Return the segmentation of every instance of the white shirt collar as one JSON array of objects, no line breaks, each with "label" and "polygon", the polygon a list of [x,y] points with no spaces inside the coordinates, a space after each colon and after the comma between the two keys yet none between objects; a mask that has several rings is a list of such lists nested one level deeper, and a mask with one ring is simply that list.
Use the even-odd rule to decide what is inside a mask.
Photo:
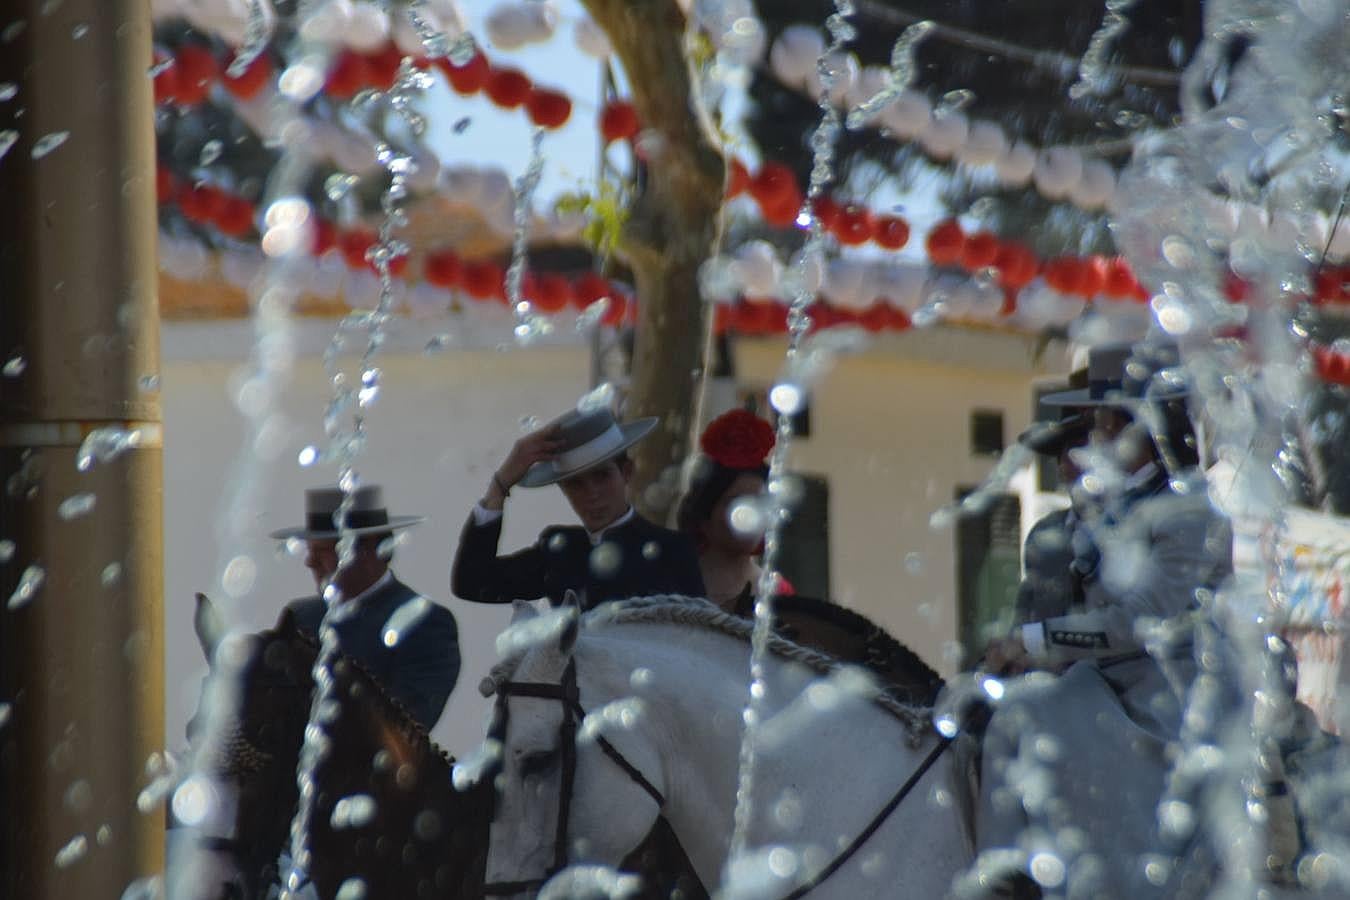
[{"label": "white shirt collar", "polygon": [[393,580],[392,570],[387,569],[380,578],[364,591],[353,597],[342,601],[340,608],[344,611],[344,618],[355,613],[363,600],[388,586]]},{"label": "white shirt collar", "polygon": [[596,532],[587,531],[588,536],[593,546],[600,544],[606,533],[631,521],[635,516],[635,509],[630,505],[625,513],[603,528]]}]

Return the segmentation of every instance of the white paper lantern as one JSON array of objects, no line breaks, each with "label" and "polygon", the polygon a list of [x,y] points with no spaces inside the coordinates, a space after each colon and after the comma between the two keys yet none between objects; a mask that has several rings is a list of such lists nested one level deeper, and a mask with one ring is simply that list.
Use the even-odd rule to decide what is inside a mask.
[{"label": "white paper lantern", "polygon": [[332,299],[338,296],[346,277],[346,266],[341,254],[331,251],[316,261],[310,277],[309,292],[321,298]]},{"label": "white paper lantern", "polygon": [[150,6],[152,18],[157,21],[164,19],[173,18],[182,15],[182,6],[179,0],[151,0]]},{"label": "white paper lantern", "polygon": [[870,305],[872,298],[864,295],[864,277],[866,266],[862,261],[849,257],[840,257],[829,262],[823,292],[834,305],[853,310],[864,310]]},{"label": "white paper lantern", "polygon": [[300,27],[301,36],[307,41],[327,46],[335,46],[345,43],[345,37],[351,28],[354,14],[351,0],[329,0],[326,4],[313,12],[304,20]]},{"label": "white paper lantern", "polygon": [[1016,141],[995,163],[996,173],[1001,184],[1012,187],[1018,187],[1028,184],[1034,171],[1037,155],[1035,149],[1023,141]]},{"label": "white paper lantern", "polygon": [[[391,28],[391,36],[394,43],[401,53],[410,56],[418,56],[426,53],[426,49],[423,44],[421,35],[408,16],[404,14],[400,14],[393,17]],[[426,25],[434,31],[441,31],[439,21],[431,11],[425,9],[421,14]]]},{"label": "white paper lantern", "polygon": [[380,7],[364,0],[358,0],[352,4],[351,19],[347,30],[343,37],[344,43],[353,50],[359,53],[373,53],[382,49],[389,40],[391,24],[388,14]]},{"label": "white paper lantern", "polygon": [[926,95],[912,90],[904,90],[894,102],[883,109],[879,118],[882,124],[896,136],[904,140],[912,140],[928,132],[932,122],[932,104]]},{"label": "white paper lantern", "polygon": [[1083,160],[1081,155],[1076,149],[1069,147],[1051,147],[1042,149],[1037,158],[1033,175],[1037,188],[1046,199],[1057,200],[1065,198],[1081,179],[1083,174]]},{"label": "white paper lantern", "polygon": [[943,160],[951,157],[965,144],[969,131],[969,123],[967,117],[959,111],[952,111],[941,114],[934,115],[928,129],[918,138],[925,151],[936,159]]},{"label": "white paper lantern", "polygon": [[160,269],[176,279],[194,282],[204,280],[212,268],[213,258],[206,248],[194,239],[169,236],[161,232],[159,236],[158,259]]},{"label": "white paper lantern", "polygon": [[343,285],[343,300],[353,309],[373,310],[379,305],[381,285],[378,276],[373,272],[365,268],[358,270],[348,270]]},{"label": "white paper lantern", "polygon": [[500,3],[489,12],[485,24],[489,39],[496,48],[509,51],[549,40],[556,29],[558,14],[552,4],[541,0],[530,0],[530,2],[510,2]]},{"label": "white paper lantern", "polygon": [[826,44],[822,33],[814,26],[798,24],[787,27],[781,32],[770,51],[770,65],[779,82],[792,89],[801,89],[815,73],[817,61],[825,52]]},{"label": "white paper lantern", "polygon": [[229,251],[219,254],[219,268],[222,279],[235,288],[246,291],[251,290],[262,271],[265,260],[261,253],[246,251]]},{"label": "white paper lantern", "polygon": [[1092,159],[1084,162],[1082,174],[1076,185],[1069,190],[1069,199],[1079,208],[1090,211],[1103,208],[1110,202],[1115,192],[1116,176],[1114,169],[1107,163],[1099,159]]},{"label": "white paper lantern", "polygon": [[782,265],[773,246],[765,241],[756,240],[747,243],[735,250],[734,272],[744,294],[753,297],[769,297],[776,296],[782,275]]},{"label": "white paper lantern", "polygon": [[855,108],[864,104],[889,87],[890,83],[890,73],[887,68],[874,65],[869,65],[862,68],[847,98],[847,105],[851,108]]},{"label": "white paper lantern", "polygon": [[[228,44],[236,46],[245,42],[250,14],[250,0],[178,0],[179,12],[193,25],[200,30],[218,36]],[[269,0],[258,0],[261,13],[269,26],[275,23],[276,15]]]},{"label": "white paper lantern", "polygon": [[967,282],[967,287],[970,297],[970,303],[967,315],[973,320],[983,322],[992,322],[1001,319],[1005,296],[1003,290],[994,283],[972,279]]},{"label": "white paper lantern", "polygon": [[928,274],[926,267],[910,264],[884,264],[875,272],[876,280],[874,288],[879,296],[885,297],[893,306],[911,313],[918,309],[923,301]]},{"label": "white paper lantern", "polygon": [[1056,315],[1059,303],[1056,293],[1049,288],[1041,278],[1037,278],[1023,288],[1018,295],[1016,309],[1010,320],[1029,331],[1041,331],[1050,326]]},{"label": "white paper lantern", "polygon": [[986,166],[995,164],[1006,154],[1009,148],[1008,140],[1002,128],[996,123],[985,120],[978,120],[970,124],[968,135],[964,143],[957,151],[956,155],[959,162],[972,167]]},{"label": "white paper lantern", "polygon": [[590,57],[599,60],[606,60],[613,52],[612,45],[603,29],[588,17],[579,18],[574,27],[574,43],[581,52]]},{"label": "white paper lantern", "polygon": [[[843,51],[836,51],[828,56],[825,62],[826,68],[835,74],[830,93],[830,101],[833,106],[846,106],[848,96],[854,89],[860,73],[861,66],[855,54]],[[812,68],[808,76],[806,88],[808,94],[815,99],[820,99],[823,83],[818,66]]]}]

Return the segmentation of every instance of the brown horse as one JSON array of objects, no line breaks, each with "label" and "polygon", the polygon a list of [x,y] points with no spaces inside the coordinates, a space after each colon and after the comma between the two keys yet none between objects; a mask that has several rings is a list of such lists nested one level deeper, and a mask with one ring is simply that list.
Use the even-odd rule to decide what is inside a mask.
[{"label": "brown horse", "polygon": [[[491,785],[456,791],[451,780],[452,761],[399,703],[391,698],[359,664],[341,656],[332,668],[334,704],[319,712],[328,748],[312,775],[316,792],[307,843],[312,859],[307,876],[320,897],[458,898],[479,896],[491,809]],[[298,803],[297,764],[310,715],[317,642],[286,613],[274,629],[231,642],[224,654],[208,628],[198,632],[213,664],[212,678],[235,678],[238,714],[215,733],[215,751],[198,754],[198,771],[232,791],[237,800],[233,836],[198,839],[197,846],[231,856],[240,876],[201,897],[263,897],[278,881],[277,858],[289,845],[289,830]],[[203,741],[205,730],[194,720],[188,732],[196,745]],[[199,597],[199,623],[210,620],[209,601]]]}]

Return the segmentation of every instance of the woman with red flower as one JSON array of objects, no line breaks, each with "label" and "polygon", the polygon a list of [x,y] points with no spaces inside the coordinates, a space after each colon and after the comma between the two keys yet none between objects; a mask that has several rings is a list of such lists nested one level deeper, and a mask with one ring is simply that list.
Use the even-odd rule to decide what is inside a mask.
[{"label": "woman with red flower", "polygon": [[[699,441],[703,454],[678,512],[678,527],[695,542],[708,598],[726,611],[748,616],[761,571],[758,561],[763,541],[762,516],[755,513],[755,501],[764,491],[768,474],[767,458],[776,441],[772,425],[747,410],[737,408],[711,421]],[[776,576],[777,594],[793,594],[791,586],[780,576]]]}]

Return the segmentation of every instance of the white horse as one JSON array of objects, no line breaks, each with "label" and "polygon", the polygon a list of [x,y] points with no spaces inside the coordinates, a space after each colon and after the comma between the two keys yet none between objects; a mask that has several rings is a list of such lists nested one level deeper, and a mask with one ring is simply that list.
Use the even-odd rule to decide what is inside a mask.
[{"label": "white horse", "polygon": [[[703,601],[655,598],[603,606],[578,620],[574,611],[559,611],[536,621],[526,605],[518,607],[512,633],[527,632],[526,649],[506,658],[482,689],[499,693],[499,715],[505,711],[498,802],[486,875],[496,894],[528,894],[565,866],[616,866],[664,814],[705,886],[721,885],[723,897],[787,897],[837,863],[837,869],[808,893],[811,898],[941,898],[973,857],[957,762],[929,726],[927,712],[847,690],[847,675],[821,679],[830,659],[775,638],[765,670],[767,692],[758,746],[747,854],[728,870],[749,659],[748,624]],[[869,827],[909,781],[912,786],[869,836]],[[570,738],[569,709],[580,738]],[[843,852],[862,837],[855,853]]]}]

